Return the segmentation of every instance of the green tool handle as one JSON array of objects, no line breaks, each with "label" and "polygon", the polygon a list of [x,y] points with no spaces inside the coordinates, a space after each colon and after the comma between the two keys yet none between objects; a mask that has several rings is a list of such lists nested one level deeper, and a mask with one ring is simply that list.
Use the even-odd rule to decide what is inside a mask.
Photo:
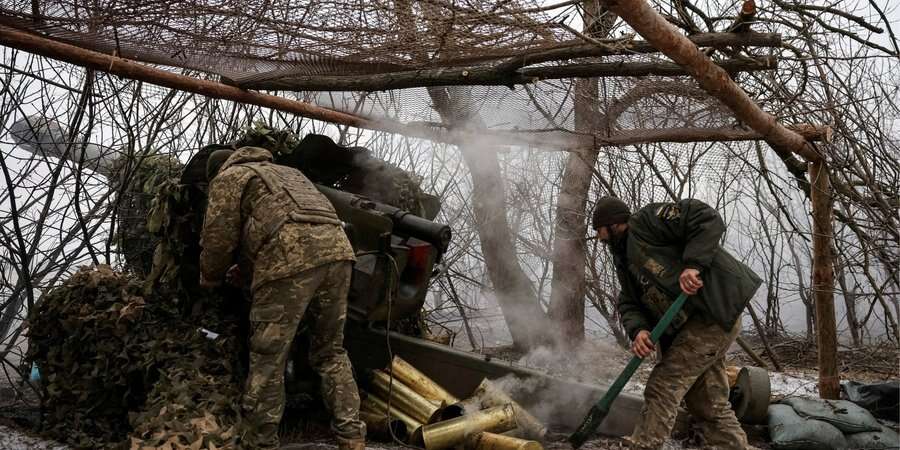
[{"label": "green tool handle", "polygon": [[[570,436],[569,440],[576,449],[582,445],[588,438],[602,423],[612,403],[617,397],[626,384],[643,361],[640,356],[633,356],[625,368],[608,389],[602,398],[593,406],[587,416],[577,430]],[[655,345],[662,335],[682,308],[688,297],[686,293],[682,292],[668,309],[651,332],[651,340]]]}]

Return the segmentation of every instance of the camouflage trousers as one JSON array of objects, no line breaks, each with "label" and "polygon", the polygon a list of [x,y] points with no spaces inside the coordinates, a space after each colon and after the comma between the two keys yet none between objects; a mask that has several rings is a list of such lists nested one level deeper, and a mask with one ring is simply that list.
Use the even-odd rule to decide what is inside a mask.
[{"label": "camouflage trousers", "polygon": [[255,290],[250,313],[251,328],[249,372],[241,402],[242,414],[241,434],[243,448],[278,448],[279,442],[277,432],[285,407],[284,373],[286,362],[298,325],[305,314],[310,314],[310,364],[321,377],[321,389],[325,405],[333,415],[332,428],[339,439],[352,440],[365,438],[365,425],[359,418],[359,396],[349,360],[343,345],[343,335],[351,270],[351,262],[341,261],[313,268],[291,277],[266,283]]},{"label": "camouflage trousers", "polygon": [[717,325],[693,314],[682,326],[670,347],[664,351],[661,360],[652,371],[644,392],[644,403],[641,416],[631,437],[631,449],[655,449],[662,448],[674,425],[678,408],[682,400],[703,434],[706,448],[725,449],[749,449],[747,438],[729,404],[729,389],[724,359],[725,353],[738,334],[740,327],[738,322],[730,332],[725,332]]}]

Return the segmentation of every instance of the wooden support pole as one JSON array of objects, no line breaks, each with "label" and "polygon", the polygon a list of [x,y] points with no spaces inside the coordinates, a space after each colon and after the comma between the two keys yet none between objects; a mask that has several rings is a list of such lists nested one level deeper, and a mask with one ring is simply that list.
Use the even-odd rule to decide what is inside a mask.
[{"label": "wooden support pole", "polygon": [[[533,146],[540,150],[553,151],[641,144],[659,142],[715,142],[761,140],[763,136],[754,131],[736,128],[708,128],[685,127],[681,128],[647,129],[616,130],[611,134],[606,134],[604,130],[599,130],[594,134],[579,134],[567,131],[526,131],[484,130],[479,132],[478,141],[486,146],[506,148],[512,145]],[[453,130],[440,131],[433,128],[419,125],[409,124],[403,133],[409,136],[423,137],[440,142],[454,143],[472,137],[467,131]],[[828,142],[831,135],[831,127],[802,124],[796,129],[810,140]]]},{"label": "wooden support pole", "polygon": [[[250,91],[216,82],[177,74],[117,57],[77,47],[0,25],[0,44],[80,66],[91,68],[125,78],[139,80],[156,85],[215,98],[256,105],[327,122],[367,129],[397,133],[407,136],[454,144],[472,139],[471,132],[464,130],[443,130],[427,124],[401,123],[384,118],[372,119],[319,107],[308,103]],[[507,147],[511,145],[532,146],[549,150],[565,150],[657,142],[741,141],[762,139],[762,135],[754,131],[731,128],[671,128],[673,129],[622,130],[610,135],[601,132],[591,135],[560,131],[540,132],[479,130],[477,138],[487,146]],[[805,124],[795,126],[809,140],[830,140],[831,132],[830,127]]]},{"label": "wooden support pole", "polygon": [[837,341],[834,304],[833,227],[833,196],[829,178],[828,168],[823,160],[810,162],[809,171],[811,186],[811,194],[813,229],[813,252],[811,288],[815,302],[819,375],[818,387],[821,399],[838,399],[840,391],[837,358]]},{"label": "wooden support pole", "polygon": [[761,134],[766,142],[770,144],[777,153],[784,154],[796,153],[811,161],[819,159],[818,155],[802,136],[789,130],[775,120],[773,116],[764,111],[733,81],[725,70],[718,66],[692,42],[667,21],[644,0],[603,0],[608,8],[618,15],[651,44],[674,61],[689,71],[703,89],[729,107],[738,119]]},{"label": "wooden support pole", "polygon": [[[511,57],[495,67],[502,70],[512,70],[527,66],[546,62],[613,55],[645,53],[655,53],[659,51],[650,41],[600,41],[594,44],[566,45],[552,49],[521,53]],[[782,43],[781,35],[774,33],[760,33],[749,32],[745,33],[703,33],[692,35],[688,39],[699,47],[723,48],[728,47],[780,47]],[[465,61],[454,61],[456,65]],[[493,60],[498,56],[491,56]]]},{"label": "wooden support pole", "polygon": [[[246,89],[304,91],[379,91],[419,87],[462,85],[491,85],[508,86],[530,84],[541,80],[569,78],[641,76],[682,76],[689,75],[687,71],[677,64],[666,62],[622,62],[537,67],[505,71],[489,66],[461,68],[444,68],[365,75],[339,76],[322,76],[262,74],[266,79],[222,80],[227,83]],[[730,73],[777,69],[777,59],[771,56],[759,58],[730,59],[721,62],[722,67]]]},{"label": "wooden support pole", "polygon": [[737,336],[736,341],[738,344],[745,352],[758,366],[764,368],[768,370],[770,369],[768,365],[760,356],[741,336]]},{"label": "wooden support pole", "polygon": [[55,59],[130,79],[138,80],[173,89],[249,104],[268,107],[314,119],[366,128],[371,126],[366,119],[337,111],[319,107],[311,104],[245,90],[219,83],[177,74],[127,60],[55,41],[0,25],[0,44]]}]

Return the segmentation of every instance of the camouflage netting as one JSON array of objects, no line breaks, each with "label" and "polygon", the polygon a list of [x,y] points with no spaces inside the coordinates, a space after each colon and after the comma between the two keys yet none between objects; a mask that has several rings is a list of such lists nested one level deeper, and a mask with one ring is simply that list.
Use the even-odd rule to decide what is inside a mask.
[{"label": "camouflage netting", "polygon": [[30,357],[41,370],[44,431],[49,435],[79,448],[103,448],[130,444],[132,448],[192,448],[233,447],[236,437],[239,387],[234,329],[227,321],[210,312],[202,326],[214,327],[220,334],[214,339],[208,337],[197,323],[183,319],[174,298],[143,294],[138,280],[114,271],[106,265],[93,268],[82,268],[61,286],[48,293],[29,316]]},{"label": "camouflage netting", "polygon": [[114,173],[127,181],[122,188],[122,198],[117,215],[118,219],[117,236],[119,246],[126,257],[126,269],[145,277],[153,263],[154,250],[158,240],[147,236],[147,231],[156,234],[162,223],[147,223],[149,209],[162,209],[153,201],[158,194],[171,192],[174,188],[172,180],[177,178],[183,168],[181,162],[171,155],[152,154],[129,167],[124,162],[130,161],[125,158],[117,159],[114,168]]},{"label": "camouflage netting", "polygon": [[302,139],[290,130],[274,130],[264,122],[258,122],[251,126],[245,128],[243,136],[233,143],[231,147],[258,146],[271,150],[275,156],[276,162],[298,168],[315,183],[366,196],[373,200],[397,207],[424,217],[428,215],[425,210],[424,200],[425,194],[421,188],[421,178],[390,163],[372,156],[370,151],[363,147],[345,147],[339,146],[326,136],[314,134],[306,135]]},{"label": "camouflage netting", "polygon": [[[431,138],[443,136],[447,117],[476,111],[487,130],[512,132],[525,139],[533,139],[538,147],[568,148],[572,146],[553,142],[548,132],[595,134],[598,138],[635,130],[732,127],[731,114],[703,92],[696,94],[696,83],[666,76],[630,77],[628,72],[598,81],[600,97],[598,112],[610,115],[592,130],[577,129],[572,111],[574,101],[593,96],[583,89],[575,89],[572,75],[550,74],[551,69],[571,70],[580,64],[609,63],[669,64],[668,59],[641,45],[625,30],[611,27],[611,15],[602,16],[596,23],[595,38],[604,39],[601,51],[568,25],[582,29],[572,18],[580,15],[580,2],[561,2],[551,5],[525,0],[497,2],[392,1],[348,2],[152,2],[127,1],[103,2],[87,8],[76,1],[58,0],[39,2],[16,0],[0,7],[0,23],[106,54],[114,54],[138,61],[201,72],[206,76],[247,89],[297,91],[301,100],[368,119],[403,122]],[[509,65],[509,72],[481,79],[483,85],[454,88],[446,111],[437,111],[434,93],[423,86],[478,85],[465,77],[441,80],[437,72],[473,74],[492,70]],[[750,46],[707,51],[715,60],[756,61],[771,55],[781,40],[758,41]],[[707,30],[691,30],[691,34],[727,31],[737,14],[738,5],[715,5]],[[798,62],[780,61],[785,74]],[[763,32],[768,27],[762,19],[753,31]],[[763,64],[750,70],[771,69],[775,64]],[[414,81],[401,86],[394,81],[409,78]],[[780,99],[759,99],[762,104]]]},{"label": "camouflage netting", "polygon": [[[69,0],[42,1],[16,0],[0,5],[0,24],[105,54],[119,55],[136,61],[164,66],[165,70],[262,91],[346,113],[366,121],[372,129],[465,146],[477,145],[476,153],[512,147],[557,150],[593,144],[611,160],[634,160],[639,166],[648,162],[665,166],[673,157],[697,160],[677,162],[679,166],[691,165],[693,175],[715,176],[732,167],[734,159],[754,161],[750,146],[715,147],[708,151],[705,142],[754,139],[755,135],[692,79],[675,71],[636,72],[629,68],[675,65],[607,13],[583,10],[591,2],[482,1],[444,1],[290,2],[126,1],[99,2],[88,6]],[[789,123],[804,117],[786,109],[795,107],[807,84],[795,81],[809,76],[807,64],[783,48],[779,18],[762,6],[749,27],[734,28],[741,2],[705,2],[697,7],[707,12],[699,26],[686,18],[683,10],[666,2],[656,2],[662,13],[686,34],[708,40],[701,47],[741,85],[781,86],[773,93],[766,89],[752,95],[760,106]],[[453,134],[454,120],[464,117],[481,129],[467,139]],[[652,155],[636,154],[632,144],[670,142]],[[594,123],[576,122],[576,104],[590,104]],[[732,30],[748,41],[737,46],[712,42]],[[605,63],[609,71],[580,85],[578,79]],[[383,189],[385,197],[409,197],[404,190]],[[162,96],[167,90],[143,83],[142,90]],[[387,202],[415,212],[418,204]],[[597,20],[587,30],[579,17],[593,17]],[[669,194],[654,186],[653,199]]]},{"label": "camouflage netting", "polygon": [[[292,75],[352,75],[385,73],[482,62],[532,51],[563,47],[579,40],[566,33],[531,1],[509,1],[496,5],[473,0],[465,5],[432,1],[299,2],[285,1],[263,2],[221,1],[151,2],[133,1],[99,2],[88,6],[78,1],[58,0],[35,2],[28,0],[11,0],[0,7],[0,14],[8,17],[4,22],[25,27],[107,53],[115,48],[122,56],[219,74],[236,83],[277,79]],[[419,25],[415,17],[425,18]]]}]

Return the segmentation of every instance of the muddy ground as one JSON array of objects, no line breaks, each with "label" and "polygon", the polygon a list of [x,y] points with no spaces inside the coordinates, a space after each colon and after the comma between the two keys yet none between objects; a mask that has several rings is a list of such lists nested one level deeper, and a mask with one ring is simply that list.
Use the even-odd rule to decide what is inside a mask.
[{"label": "muddy ground", "polygon": [[[8,377],[0,377],[0,449],[17,450],[35,449],[46,450],[58,450],[70,448],[60,443],[42,438],[30,430],[37,422],[37,398],[26,388],[10,384]],[[810,343],[790,340],[780,340],[771,344],[783,367],[783,372],[771,373],[773,400],[791,396],[818,396],[814,358],[809,358]],[[854,357],[849,354],[842,360],[851,361],[842,368],[842,378],[868,382],[886,381],[900,377],[900,369],[896,364],[897,352],[889,348],[878,347],[865,350],[864,364],[854,364],[851,358],[860,359],[861,350],[857,349]],[[335,448],[326,425],[322,421],[299,419],[282,429],[282,441],[286,448],[309,450],[330,450]],[[627,362],[630,356],[624,351],[603,347],[605,372],[602,377],[607,379],[609,374],[616,374]],[[536,368],[543,366],[540,355],[518,355],[505,348],[498,348],[490,351],[494,357],[515,361]],[[585,444],[583,448],[590,450],[627,448],[627,440],[619,438],[597,438]],[[652,361],[647,361],[638,371],[625,390],[637,394],[641,392],[652,368]],[[748,430],[752,444],[762,449],[768,449],[766,430],[763,426]],[[544,446],[548,450],[567,450],[571,448],[565,440],[566,433],[550,433],[550,441]],[[743,352],[736,346],[728,353],[729,364],[742,365],[752,364]],[[671,450],[699,449],[694,441],[672,439],[665,448]],[[368,444],[369,449],[400,450],[409,446],[373,441]],[[748,341],[758,344],[758,339],[747,335]],[[762,345],[754,345],[762,352]]]}]

